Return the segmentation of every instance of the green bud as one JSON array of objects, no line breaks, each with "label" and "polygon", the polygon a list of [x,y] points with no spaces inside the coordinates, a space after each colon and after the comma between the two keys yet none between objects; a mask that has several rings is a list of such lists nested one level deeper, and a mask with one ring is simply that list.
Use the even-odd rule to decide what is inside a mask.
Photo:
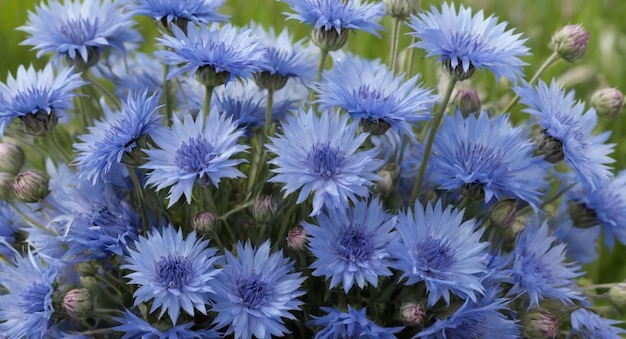
[{"label": "green bud", "polygon": [[395,184],[397,180],[400,170],[399,166],[393,163],[384,165],[377,173],[382,179],[375,182],[375,192],[380,193],[384,198],[390,194],[394,191]]},{"label": "green bud", "polygon": [[100,290],[100,286],[97,279],[93,276],[80,276],[79,279],[82,287],[91,291],[98,291]]},{"label": "green bud", "polygon": [[286,84],[289,78],[278,73],[271,74],[270,72],[264,71],[255,73],[253,77],[255,82],[259,88],[266,89],[271,89],[275,91],[283,88]]},{"label": "green bud", "polygon": [[595,91],[591,97],[590,102],[591,106],[595,109],[598,115],[609,118],[613,118],[617,117],[622,110],[624,105],[624,96],[618,89],[614,88],[603,88]]},{"label": "green bud", "polygon": [[86,316],[93,310],[94,304],[94,300],[93,296],[89,290],[85,288],[75,289],[71,290],[64,296],[63,301],[63,306],[65,310],[71,317],[75,318],[80,319]]},{"label": "green bud", "polygon": [[470,89],[460,89],[457,95],[457,102],[459,109],[463,115],[466,119],[470,114],[480,111],[481,107],[481,102],[479,97],[477,91]]},{"label": "green bud", "polygon": [[13,191],[18,199],[24,202],[33,203],[43,200],[49,193],[49,177],[43,172],[36,170],[27,170],[18,174],[13,183]]},{"label": "green bud", "polygon": [[625,308],[626,306],[626,283],[622,282],[623,283],[618,283],[614,285],[610,288],[608,293],[610,299],[613,304],[620,308]]},{"label": "green bud", "polygon": [[37,136],[45,136],[54,129],[58,122],[58,117],[53,109],[50,113],[44,110],[40,110],[35,113],[29,113],[25,115],[20,117],[23,126],[24,132],[30,135]]},{"label": "green bud", "polygon": [[14,176],[8,173],[2,172],[0,172],[0,200],[8,201],[11,197],[13,192],[13,188]]},{"label": "green bud", "polygon": [[548,46],[553,51],[559,54],[561,58],[569,62],[573,62],[581,58],[586,52],[590,35],[582,26],[577,24],[578,25],[567,25],[558,30],[552,37]]},{"label": "green bud", "polygon": [[386,13],[390,16],[395,18],[404,19],[408,18],[412,14],[414,15],[418,13],[420,5],[421,0],[383,0],[385,7]]},{"label": "green bud", "polygon": [[515,219],[515,214],[517,206],[517,199],[502,199],[489,211],[489,216],[491,223],[498,226],[505,227],[511,224]]},{"label": "green bud", "polygon": [[230,76],[230,73],[226,71],[217,72],[214,67],[206,65],[201,67],[196,71],[195,76],[196,80],[202,84],[207,87],[216,87],[225,84],[228,80]]},{"label": "green bud", "polygon": [[524,338],[554,338],[558,335],[559,329],[559,323],[557,318],[550,312],[544,309],[536,308],[520,315],[520,321],[522,328]]},{"label": "green bud", "polygon": [[208,233],[215,232],[216,220],[213,214],[207,211],[203,211],[195,214],[192,220],[192,224],[193,228],[199,232],[204,234]]},{"label": "green bud", "polygon": [[348,37],[350,29],[343,29],[340,34],[334,29],[326,30],[322,27],[312,30],[311,41],[322,50],[335,51],[341,49],[347,42]]},{"label": "green bud", "polygon": [[267,222],[271,220],[275,215],[277,208],[276,204],[271,196],[266,196],[260,195],[262,196],[257,197],[252,207],[252,215],[255,221],[260,222]]},{"label": "green bud", "polygon": [[303,250],[305,246],[306,240],[306,232],[303,226],[298,226],[288,231],[287,242],[288,247],[294,250]]},{"label": "green bud", "polygon": [[405,324],[409,326],[413,326],[420,325],[426,319],[426,315],[424,307],[419,303],[413,300],[409,300],[403,302],[400,307],[400,315],[402,320]]},{"label": "green bud", "polygon": [[20,171],[23,166],[25,162],[25,156],[24,152],[20,146],[14,144],[6,143],[0,143],[0,172],[4,172],[12,175],[16,175]]}]

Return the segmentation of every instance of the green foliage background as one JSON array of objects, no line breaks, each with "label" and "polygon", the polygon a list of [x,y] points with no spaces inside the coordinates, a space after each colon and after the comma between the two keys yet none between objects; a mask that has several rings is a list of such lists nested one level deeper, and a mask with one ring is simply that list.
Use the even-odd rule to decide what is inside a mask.
[{"label": "green foliage background", "polygon": [[[626,1],[618,0],[561,0],[549,1],[527,0],[507,1],[499,0],[467,0],[458,2],[471,7],[476,11],[483,8],[486,16],[493,15],[509,22],[509,27],[523,33],[533,54],[524,60],[529,64],[525,72],[529,78],[550,53],[547,45],[551,34],[563,25],[582,23],[592,35],[587,53],[582,60],[574,64],[561,63],[550,69],[542,78],[548,82],[554,75],[575,91],[579,100],[587,100],[595,89],[603,87],[616,87],[626,93]],[[4,81],[9,71],[14,74],[18,66],[33,64],[40,67],[46,62],[45,58],[37,59],[30,47],[18,45],[27,35],[14,29],[27,22],[28,12],[40,1],[26,0],[0,0],[2,15],[0,22],[0,81]],[[274,0],[228,0],[222,12],[231,16],[232,23],[242,26],[253,19],[266,27],[272,26],[279,30],[287,26],[296,37],[303,38],[309,34],[310,28],[294,20],[285,21],[284,12],[289,10],[287,4]],[[617,245],[611,254],[605,247],[597,264],[587,267],[588,278],[595,283],[622,281],[626,276],[626,248]],[[356,33],[349,38],[349,50],[369,58],[387,58],[391,20],[386,18],[384,24],[387,29],[382,40],[365,33]],[[626,120],[623,116],[614,120],[601,122],[600,129],[613,131],[611,140],[618,145],[613,156],[617,161],[615,168],[622,169],[626,167]],[[501,107],[512,94],[504,86],[493,87],[495,80],[490,74],[479,74],[473,86],[484,89],[485,103]],[[437,86],[438,67],[433,67],[434,59],[425,59],[422,51],[416,51],[416,70],[422,74],[424,82],[431,87]],[[147,39],[146,48],[154,47],[153,38],[156,33],[150,20],[141,17],[139,26]],[[423,1],[422,9],[432,5],[439,6],[442,1]],[[400,47],[406,47],[410,40],[404,35]],[[517,105],[513,110],[514,116],[521,109]],[[403,32],[409,30],[404,26]]]}]

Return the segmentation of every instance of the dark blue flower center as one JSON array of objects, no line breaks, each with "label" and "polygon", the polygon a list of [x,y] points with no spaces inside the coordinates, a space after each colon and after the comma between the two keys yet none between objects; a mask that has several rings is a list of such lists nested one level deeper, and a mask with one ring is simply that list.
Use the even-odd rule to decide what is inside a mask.
[{"label": "dark blue flower center", "polygon": [[324,143],[319,143],[315,144],[307,155],[307,161],[314,173],[318,174],[321,177],[326,179],[334,177],[335,175],[341,167],[345,157],[342,150],[337,147],[332,147],[329,142]]},{"label": "dark blue flower center", "polygon": [[50,286],[47,285],[41,282],[35,282],[31,287],[27,289],[21,294],[22,300],[20,304],[21,309],[26,313],[30,314],[45,311],[45,301],[47,296],[50,291]]},{"label": "dark blue flower center", "polygon": [[367,234],[357,227],[352,227],[344,231],[339,240],[337,250],[340,256],[351,262],[360,262],[368,260],[374,249],[374,244],[372,240],[372,234]]},{"label": "dark blue flower center", "polygon": [[256,309],[263,306],[270,295],[272,294],[273,290],[271,286],[267,282],[263,280],[260,274],[252,273],[252,275],[237,282],[237,290],[243,306],[249,309]]},{"label": "dark blue flower center", "polygon": [[448,241],[429,236],[419,244],[416,251],[417,261],[422,271],[427,272],[440,273],[448,271],[452,265],[456,262],[454,255],[455,254]]},{"label": "dark blue flower center", "polygon": [[199,175],[200,179],[204,176],[204,172],[210,164],[210,163],[218,154],[214,152],[214,147],[205,139],[201,137],[194,138],[191,138],[187,141],[182,143],[182,144],[175,154],[175,161],[178,167],[183,171],[187,173],[195,173]]},{"label": "dark blue flower center", "polygon": [[166,257],[161,257],[159,261],[156,264],[156,271],[159,281],[162,285],[167,287],[170,292],[176,295],[180,293],[182,288],[188,283],[191,278],[192,272],[192,265],[190,260],[182,256],[175,256],[171,254]]}]

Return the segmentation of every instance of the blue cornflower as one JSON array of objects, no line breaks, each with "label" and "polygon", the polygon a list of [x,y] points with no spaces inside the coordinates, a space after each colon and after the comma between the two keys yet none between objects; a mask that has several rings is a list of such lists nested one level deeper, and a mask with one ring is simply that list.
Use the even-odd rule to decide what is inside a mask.
[{"label": "blue cornflower", "polygon": [[597,240],[599,240],[601,228],[597,226],[582,228],[574,226],[569,218],[563,216],[563,220],[555,227],[553,235],[561,242],[566,244],[566,258],[585,264],[589,264],[594,262],[598,256],[597,247]]},{"label": "blue cornflower", "polygon": [[342,31],[357,30],[361,30],[379,36],[378,32],[384,28],[378,23],[385,14],[384,6],[382,2],[368,3],[364,3],[360,0],[337,1],[335,0],[281,0],[290,5],[293,10],[297,12],[296,14],[288,13],[283,13],[288,15],[288,19],[296,19],[309,25],[313,25],[316,30],[320,30],[328,31],[333,29],[340,35]]},{"label": "blue cornflower", "polygon": [[512,259],[512,265],[506,272],[509,276],[508,282],[513,285],[507,294],[516,296],[527,295],[529,299],[528,308],[537,307],[541,299],[557,299],[564,303],[572,303],[572,299],[580,300],[582,296],[575,290],[576,284],[573,280],[582,275],[578,263],[567,262],[565,258],[565,245],[555,241],[556,239],[548,234],[548,227],[545,223],[538,227],[529,223],[518,236],[514,250],[510,255]]},{"label": "blue cornflower", "polygon": [[161,91],[163,84],[163,72],[164,66],[159,60],[144,53],[136,51],[127,55],[121,55],[121,53],[112,53],[108,58],[106,63],[107,67],[95,67],[92,72],[114,83],[115,87],[115,93],[120,97],[125,97],[131,92],[140,92],[146,90],[150,93]]},{"label": "blue cornflower", "polygon": [[592,190],[596,190],[611,177],[610,168],[605,165],[615,161],[607,155],[613,151],[614,144],[604,144],[610,133],[608,132],[593,136],[592,132],[597,122],[597,116],[593,107],[584,113],[584,103],[575,101],[574,90],[566,93],[564,89],[558,86],[554,78],[549,86],[541,80],[535,88],[527,84],[513,89],[520,97],[520,102],[528,106],[523,111],[536,117],[539,124],[543,129],[543,139],[538,149],[543,152],[547,160],[555,163],[562,160],[575,172],[580,182]]},{"label": "blue cornflower", "polygon": [[131,280],[127,283],[140,285],[134,294],[134,306],[153,299],[150,313],[154,312],[157,308],[161,308],[159,319],[167,311],[172,323],[176,324],[181,309],[193,316],[195,309],[206,315],[206,304],[209,304],[211,295],[214,291],[215,277],[221,271],[213,266],[222,256],[216,256],[217,250],[208,246],[209,241],[198,238],[195,232],[191,232],[184,240],[182,230],[176,231],[171,225],[159,230],[154,229],[145,237],[140,237],[135,243],[135,249],[129,250],[129,255],[125,256],[126,263],[121,268],[133,271],[125,276]]},{"label": "blue cornflower", "polygon": [[23,66],[19,66],[15,79],[9,74],[6,85],[0,82],[0,138],[7,126],[14,118],[24,119],[31,116],[43,121],[48,117],[50,126],[44,126],[51,130],[56,123],[58,117],[62,115],[64,111],[73,107],[72,99],[75,95],[74,90],[85,84],[79,74],[74,73],[72,68],[60,70],[55,77],[52,64],[47,64],[43,70],[37,72],[31,65],[27,70]]},{"label": "blue cornflower", "polygon": [[281,318],[296,319],[290,311],[299,310],[303,302],[296,298],[306,293],[300,287],[305,278],[299,273],[291,273],[293,266],[289,259],[283,257],[282,251],[270,253],[270,242],[266,241],[256,249],[249,242],[244,245],[238,242],[236,248],[237,258],[231,252],[226,251],[223,269],[215,283],[215,302],[212,311],[217,312],[217,316],[214,321],[216,330],[228,326],[226,334],[233,334],[237,338],[269,338],[273,336],[281,336],[288,332]]},{"label": "blue cornflower", "polygon": [[392,254],[396,259],[392,266],[403,272],[401,278],[407,278],[405,285],[411,285],[424,281],[428,294],[428,305],[432,306],[442,297],[449,304],[451,292],[461,297],[467,297],[473,301],[477,301],[477,294],[482,294],[484,289],[481,283],[482,277],[486,272],[488,256],[486,250],[489,244],[485,242],[480,242],[482,230],[476,230],[476,222],[472,220],[463,221],[463,211],[456,210],[449,206],[444,209],[440,200],[434,207],[429,203],[424,207],[416,200],[413,213],[410,209],[404,213],[400,213],[396,226],[398,238],[391,246]]},{"label": "blue cornflower", "polygon": [[412,46],[426,50],[427,57],[438,56],[438,60],[455,71],[459,65],[464,74],[471,75],[475,69],[486,69],[492,72],[497,78],[504,77],[514,82],[517,78],[522,76],[522,66],[526,64],[519,58],[529,54],[529,48],[524,46],[525,39],[520,39],[521,34],[513,34],[513,30],[505,31],[507,22],[497,23],[499,18],[492,16],[485,19],[482,10],[472,16],[471,8],[465,8],[462,4],[457,12],[453,4],[444,3],[440,11],[432,5],[430,12],[423,12],[416,16],[411,15],[409,26],[413,31],[409,34],[420,39]]},{"label": "blue cornflower", "polygon": [[[186,34],[176,26],[172,27],[174,36],[167,35],[157,39],[164,46],[173,50],[162,50],[154,53],[163,58],[165,63],[171,65],[176,65],[168,74],[168,80],[188,71],[198,78],[204,78],[203,70],[210,70],[216,79],[206,79],[210,81],[218,80],[222,83],[231,81],[237,78],[249,78],[266,63],[266,50],[259,38],[252,34],[251,30],[247,29],[240,30],[228,24],[221,26],[214,24],[208,27],[189,24]],[[212,83],[213,87],[221,83]]]},{"label": "blue cornflower", "polygon": [[319,119],[313,111],[301,112],[295,117],[289,116],[283,126],[283,134],[276,137],[270,137],[272,143],[265,146],[277,156],[268,162],[277,166],[272,171],[277,174],[268,181],[273,182],[280,182],[285,184],[283,188],[286,196],[301,188],[297,201],[299,205],[314,191],[312,216],[318,214],[323,206],[331,208],[347,208],[349,200],[356,201],[356,196],[365,197],[369,195],[368,186],[373,186],[373,181],[381,179],[375,172],[382,166],[382,161],[375,158],[377,149],[356,152],[368,136],[363,133],[355,136],[358,126],[357,122],[348,123],[348,117],[342,117],[334,112],[324,111]]},{"label": "blue cornflower", "polygon": [[515,198],[528,202],[532,206],[537,206],[540,201],[541,192],[546,184],[544,177],[550,165],[541,158],[533,156],[533,145],[525,136],[522,129],[512,127],[506,114],[490,119],[486,112],[464,118],[458,109],[454,116],[446,116],[434,140],[430,164],[432,180],[439,185],[440,189],[447,190],[462,189],[463,193],[478,200],[484,197],[486,204],[494,198],[498,200],[504,197]]},{"label": "blue cornflower", "polygon": [[430,109],[437,99],[428,89],[423,88],[418,85],[419,75],[404,81],[404,75],[397,76],[378,60],[370,61],[349,55],[334,65],[333,69],[322,74],[322,81],[315,85],[316,90],[319,94],[317,100],[322,110],[337,106],[347,111],[350,116],[361,121],[366,130],[376,135],[383,134],[390,128],[400,134],[415,138],[411,123],[431,119]]},{"label": "blue cornflower", "polygon": [[54,283],[58,273],[58,266],[54,264],[43,265],[40,257],[29,252],[27,257],[16,256],[14,265],[10,265],[0,260],[0,282],[3,292],[0,297],[0,335],[9,338],[42,338],[53,324],[51,317],[54,311],[52,300],[52,295],[54,291]]},{"label": "blue cornflower", "polygon": [[243,131],[237,130],[233,120],[213,111],[208,116],[205,123],[203,115],[199,115],[194,122],[192,115],[185,115],[183,123],[175,116],[172,128],[154,137],[153,141],[160,149],[145,150],[148,155],[148,162],[141,167],[152,170],[147,176],[146,185],[153,185],[158,190],[172,186],[170,190],[168,207],[172,206],[184,193],[187,203],[191,203],[193,184],[207,186],[212,185],[217,186],[222,177],[231,178],[243,177],[243,173],[234,167],[246,160],[230,158],[246,150],[248,146],[238,144],[238,139],[243,135]]},{"label": "blue cornflower", "polygon": [[79,0],[64,0],[62,5],[59,1],[53,1],[36,7],[36,12],[29,12],[29,24],[18,28],[32,35],[23,41],[22,45],[30,45],[39,50],[36,57],[41,57],[44,53],[53,52],[59,57],[64,57],[73,63],[91,66],[97,62],[100,52],[110,47],[124,51],[124,42],[140,41],[140,35],[132,28],[134,24],[131,13],[125,10],[119,2],[108,0],[83,1]]},{"label": "blue cornflower", "polygon": [[396,339],[394,334],[402,330],[402,327],[381,327],[367,318],[366,313],[367,307],[356,311],[348,304],[348,312],[343,312],[334,308],[328,307],[320,307],[327,314],[323,316],[312,316],[313,320],[308,322],[308,326],[324,327],[315,334],[314,338],[319,339],[342,338],[353,338],[362,337],[371,338]]},{"label": "blue cornflower", "polygon": [[572,332],[566,337],[569,338],[583,336],[586,338],[615,339],[623,337],[624,334],[626,334],[626,330],[613,325],[624,323],[622,321],[612,320],[603,318],[596,314],[583,308],[579,308],[571,313],[570,318],[571,318]]},{"label": "blue cornflower", "polygon": [[190,329],[196,324],[192,323],[187,323],[173,327],[169,329],[158,328],[143,320],[127,309],[126,308],[123,317],[113,317],[113,319],[121,324],[112,328],[114,331],[124,333],[121,339],[145,339],[143,338],[158,339],[182,338],[197,339],[222,338],[220,334],[213,330],[200,329],[196,330]]},{"label": "blue cornflower", "polygon": [[304,223],[306,231],[309,236],[309,249],[318,258],[311,266],[313,275],[331,277],[330,288],[334,287],[342,281],[346,294],[355,283],[362,289],[365,285],[366,281],[375,287],[378,285],[379,276],[388,276],[392,275],[389,268],[392,258],[388,248],[394,233],[392,232],[397,218],[383,211],[381,203],[377,198],[370,202],[362,201],[356,201],[354,207],[347,208],[331,209],[324,213],[319,214],[315,219],[320,226]]},{"label": "blue cornflower", "polygon": [[158,112],[159,107],[159,96],[155,94],[149,97],[146,89],[141,92],[129,93],[127,99],[122,102],[122,111],[114,113],[105,108],[105,121],[95,121],[95,126],[89,128],[89,134],[78,136],[82,143],[75,143],[74,147],[78,154],[75,160],[81,176],[94,183],[103,178],[110,170],[112,166],[123,162],[132,166],[143,160],[136,152],[141,152],[140,147],[141,143],[145,144],[145,138],[155,137],[163,132],[162,119]]},{"label": "blue cornflower", "polygon": [[186,25],[187,22],[202,23],[206,23],[219,21],[223,21],[228,17],[218,13],[217,9],[223,5],[226,0],[189,0],[185,1],[175,0],[135,0],[134,4],[127,6],[136,14],[147,16],[159,21],[164,24],[180,21]]}]

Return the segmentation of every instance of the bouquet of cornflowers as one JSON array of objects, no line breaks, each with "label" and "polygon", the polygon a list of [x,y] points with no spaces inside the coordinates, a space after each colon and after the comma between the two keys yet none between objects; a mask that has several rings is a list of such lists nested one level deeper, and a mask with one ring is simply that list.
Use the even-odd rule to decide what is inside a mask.
[{"label": "bouquet of cornflowers", "polygon": [[[554,79],[541,80],[546,69],[558,62],[576,62],[584,55],[590,35],[578,24],[559,29],[548,42],[553,53],[531,78],[523,73],[526,39],[496,17],[448,2],[422,10],[417,0],[284,0],[292,9],[286,16],[312,26],[311,38],[295,42],[287,31],[276,32],[254,23],[236,28],[219,11],[225,0],[63,0],[50,0],[37,6],[21,29],[29,34],[23,42],[50,60],[43,69],[21,66],[0,87],[0,333],[5,338],[222,338],[291,338],[616,338],[625,333],[610,311],[626,305],[626,285],[619,283],[600,286],[583,283],[581,264],[594,262],[601,238],[610,249],[616,241],[626,244],[626,173],[613,169],[608,132],[595,132],[598,116],[612,118],[622,110],[623,95],[615,88],[601,89],[592,96],[589,107]],[[345,44],[356,31],[383,36],[382,18],[387,15],[392,23],[388,60],[368,60],[348,52]],[[507,86],[509,102],[485,109],[471,79],[478,73],[493,74],[493,86]],[[429,58],[422,63],[441,65],[441,84],[425,84],[414,70],[415,50]],[[134,26],[135,16],[150,16],[159,30],[157,41],[144,41]],[[401,27],[409,30],[412,44],[401,47]],[[612,304],[596,305],[594,298],[608,296]],[[522,110],[514,123],[509,111]],[[141,45],[158,46],[147,54]]]}]

